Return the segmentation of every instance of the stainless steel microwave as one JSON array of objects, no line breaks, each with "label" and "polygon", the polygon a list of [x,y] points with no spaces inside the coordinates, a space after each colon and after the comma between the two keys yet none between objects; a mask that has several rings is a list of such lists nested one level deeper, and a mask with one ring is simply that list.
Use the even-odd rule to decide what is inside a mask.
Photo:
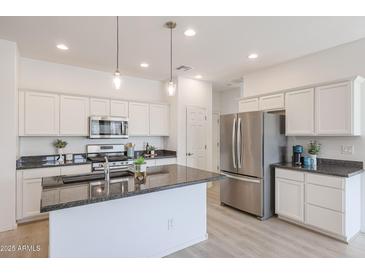
[{"label": "stainless steel microwave", "polygon": [[128,138],[128,118],[121,117],[101,116],[91,116],[89,119],[89,138],[95,139],[112,138]]}]

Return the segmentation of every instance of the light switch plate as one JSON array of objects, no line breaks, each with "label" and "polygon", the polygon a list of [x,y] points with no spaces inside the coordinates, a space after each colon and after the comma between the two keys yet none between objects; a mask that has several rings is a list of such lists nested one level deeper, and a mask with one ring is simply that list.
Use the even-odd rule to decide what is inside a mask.
[{"label": "light switch plate", "polygon": [[343,154],[350,155],[354,154],[354,145],[342,145],[341,153]]}]

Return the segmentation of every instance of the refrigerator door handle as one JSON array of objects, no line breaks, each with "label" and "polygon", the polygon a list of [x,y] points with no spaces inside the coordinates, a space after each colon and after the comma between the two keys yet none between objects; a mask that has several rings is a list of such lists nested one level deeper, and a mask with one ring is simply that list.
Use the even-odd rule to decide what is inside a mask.
[{"label": "refrigerator door handle", "polygon": [[241,130],[241,118],[238,118],[237,133],[237,145],[236,149],[237,151],[237,158],[238,168],[241,168],[241,162],[242,158],[241,151],[241,135],[242,137]]},{"label": "refrigerator door handle", "polygon": [[232,136],[232,155],[233,167],[236,168],[237,168],[236,165],[235,152],[236,154],[235,147],[235,137],[236,133],[235,135],[236,125],[236,119],[235,117],[233,121]]},{"label": "refrigerator door handle", "polygon": [[257,179],[250,177],[242,176],[238,176],[232,175],[228,173],[224,172],[221,172],[221,174],[226,176],[226,177],[242,181],[256,183],[260,184],[261,183],[261,179]]}]

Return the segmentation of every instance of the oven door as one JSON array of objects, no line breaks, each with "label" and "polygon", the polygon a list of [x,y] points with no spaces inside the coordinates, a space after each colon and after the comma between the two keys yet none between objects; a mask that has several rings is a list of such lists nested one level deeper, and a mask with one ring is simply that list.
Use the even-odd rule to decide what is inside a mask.
[{"label": "oven door", "polygon": [[91,116],[89,122],[89,138],[95,138],[99,139],[106,138],[128,138],[128,119],[119,117],[109,117]]}]

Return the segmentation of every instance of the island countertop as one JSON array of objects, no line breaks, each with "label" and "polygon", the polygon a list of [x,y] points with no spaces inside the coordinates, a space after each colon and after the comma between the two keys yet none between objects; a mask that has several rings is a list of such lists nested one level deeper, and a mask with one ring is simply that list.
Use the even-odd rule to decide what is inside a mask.
[{"label": "island countertop", "polygon": [[[91,180],[87,179],[72,183],[65,183],[65,181],[74,179],[76,176],[60,176],[43,178],[42,183],[41,212],[46,212],[101,202],[144,194],[196,184],[224,179],[224,175],[202,170],[179,165],[164,165],[166,166],[147,167],[146,178],[143,184],[134,179],[134,174],[130,172],[120,172],[112,173],[111,182],[108,192],[105,188],[105,181],[102,179]],[[91,173],[84,175],[86,179],[91,175],[96,175]]]}]

